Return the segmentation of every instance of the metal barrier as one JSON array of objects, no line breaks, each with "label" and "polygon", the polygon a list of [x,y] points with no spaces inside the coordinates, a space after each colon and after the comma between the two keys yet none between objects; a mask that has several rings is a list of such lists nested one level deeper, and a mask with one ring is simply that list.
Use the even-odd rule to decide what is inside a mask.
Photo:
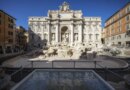
[{"label": "metal barrier", "polygon": [[102,61],[97,60],[99,61],[93,60],[84,60],[80,61],[74,60],[70,61],[72,60],[66,60],[62,61],[58,60],[54,61],[50,61],[44,60],[45,61],[38,60],[36,61],[30,61],[31,63],[31,68],[73,68],[71,69],[76,68],[96,68],[97,67],[97,63]]},{"label": "metal barrier", "polygon": [[[75,60],[71,61],[67,60],[61,61],[57,60],[59,61],[51,61],[50,63],[50,67],[48,68],[49,67],[45,67],[42,69],[46,68],[51,69],[56,69],[54,68],[58,69],[61,68],[65,69],[63,68],[72,69],[80,69],[78,68],[83,69],[89,69],[83,66],[83,67],[78,66],[80,62],[80,65],[84,65],[82,64],[87,65],[84,63],[87,63],[93,65],[92,67],[94,67],[92,68],[96,70],[98,66],[99,67],[103,70],[105,78],[103,79],[107,80],[108,74],[109,73],[113,75],[117,78],[121,80],[122,81],[126,80],[123,78],[123,77],[116,73],[106,67],[104,67],[97,62],[101,62],[99,61],[90,60],[92,61],[88,60],[84,61],[77,61]],[[26,76],[22,74],[24,74],[23,71],[25,68],[26,67],[19,67],[19,69],[14,72],[10,75],[12,79],[13,78],[17,78],[18,76],[19,80],[18,81],[22,80],[22,79]],[[35,63],[38,63],[36,62],[40,63],[44,62],[45,64],[49,61],[42,61],[38,60],[40,61],[31,61],[30,60],[31,64],[30,70],[31,69],[32,72],[35,67],[35,65],[34,67]],[[57,63],[59,65],[58,63],[67,63],[68,64],[72,66],[70,67],[71,66],[68,67],[57,67]],[[29,63],[28,65],[25,66],[27,66],[30,65]],[[63,65],[65,66],[67,64]],[[91,67],[90,69],[92,69]]]},{"label": "metal barrier", "polygon": [[[21,80],[27,75],[34,70],[30,68],[30,69],[26,71],[29,73],[25,73],[24,69],[25,69],[27,68],[20,66],[22,67],[17,68],[19,69],[10,74],[11,79],[16,82],[19,82]],[[28,66],[30,64],[25,65]]]},{"label": "metal barrier", "polygon": [[[106,67],[104,67],[97,62],[101,62],[100,61],[90,60],[79,61],[75,60],[69,61],[71,60],[66,60],[62,61],[58,60],[57,61],[53,61],[49,62],[50,66],[48,67],[38,67],[41,68],[53,68],[51,69],[55,68],[63,68],[76,69],[80,69],[78,68],[83,69],[95,69],[96,71],[97,67],[105,71],[104,72],[105,76],[104,74],[106,81],[108,76],[107,74],[109,73],[113,75],[117,78],[119,78],[119,79],[124,81],[125,79],[118,74],[114,72]],[[36,63],[41,63],[42,65],[42,62],[46,63],[45,64],[49,61],[45,60],[47,61],[39,61],[41,60],[37,61],[30,61],[31,63],[31,67],[33,68],[37,68],[35,64]],[[93,65],[92,66],[88,68],[87,66],[81,66],[84,65],[86,64],[85,63]],[[58,67],[58,63],[60,65],[61,63],[64,64],[62,63],[66,64],[64,65],[60,67],[61,66]],[[80,66],[78,66],[79,64],[80,62]],[[70,66],[67,66],[68,65]]]},{"label": "metal barrier", "polygon": [[99,64],[96,65],[100,66],[104,71],[105,76],[105,80],[107,80],[108,74],[109,73],[110,73],[115,76],[117,77],[115,78],[119,78],[121,81],[125,81],[125,79],[123,77],[116,73],[106,67],[104,67]]}]

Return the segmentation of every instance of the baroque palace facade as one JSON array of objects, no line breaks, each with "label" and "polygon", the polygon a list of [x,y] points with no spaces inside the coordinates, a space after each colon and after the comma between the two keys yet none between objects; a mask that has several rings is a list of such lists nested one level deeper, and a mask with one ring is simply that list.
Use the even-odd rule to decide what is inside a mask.
[{"label": "baroque palace facade", "polygon": [[51,45],[56,46],[62,45],[73,46],[82,45],[88,47],[99,47],[101,43],[101,29],[102,31],[101,24],[101,18],[99,17],[83,17],[83,14],[81,10],[70,10],[69,5],[68,3],[64,2],[60,7],[60,9],[58,10],[49,10],[48,12],[48,16],[46,17],[29,17],[29,22],[28,20],[29,28],[29,42],[30,46],[35,47],[42,47]]}]

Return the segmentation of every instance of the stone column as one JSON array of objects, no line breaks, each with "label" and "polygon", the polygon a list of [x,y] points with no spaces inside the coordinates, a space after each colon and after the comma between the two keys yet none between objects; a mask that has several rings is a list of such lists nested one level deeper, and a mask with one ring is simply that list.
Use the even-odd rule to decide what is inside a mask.
[{"label": "stone column", "polygon": [[70,38],[69,36],[71,45],[72,46],[74,40],[73,36],[74,38],[74,25],[72,23],[70,26]]},{"label": "stone column", "polygon": [[[42,32],[41,30],[42,40],[45,40],[44,39],[44,33],[46,28],[45,27],[44,22],[42,27],[41,25],[41,28]],[[44,42],[42,41],[42,46],[44,46]]]},{"label": "stone column", "polygon": [[45,29],[44,31],[44,26],[40,26],[41,30],[41,40],[45,39],[44,38],[44,33]]},{"label": "stone column", "polygon": [[50,43],[50,32],[51,32],[50,28],[51,26],[49,22],[47,25],[48,39],[47,41],[49,45]]},{"label": "stone column", "polygon": [[59,24],[59,34],[58,39],[59,37],[59,41],[61,44],[61,33],[62,25]]},{"label": "stone column", "polygon": [[78,27],[78,32],[79,30],[78,36],[78,40],[80,44],[82,41],[82,24],[79,24]]},{"label": "stone column", "polygon": [[55,31],[56,34],[55,35],[56,39],[56,43],[58,43],[59,39],[59,28],[57,23],[56,26],[56,33]]}]

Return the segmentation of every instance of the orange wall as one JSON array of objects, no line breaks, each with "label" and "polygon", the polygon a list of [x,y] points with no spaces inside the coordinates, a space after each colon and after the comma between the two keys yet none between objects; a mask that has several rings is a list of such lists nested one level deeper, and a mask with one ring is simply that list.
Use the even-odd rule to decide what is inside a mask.
[{"label": "orange wall", "polygon": [[[130,12],[129,13],[126,13],[126,9],[128,6],[130,6],[130,4],[127,4],[125,7],[119,11],[120,11],[110,18],[109,20],[105,23],[105,37],[110,37],[115,35],[121,34],[126,32],[126,25],[128,22],[126,22],[126,17],[127,15],[130,15]],[[121,21],[121,25],[120,26],[121,27],[121,31],[119,32],[119,21]],[[110,34],[110,32],[112,32],[111,26],[113,25],[114,28],[113,29],[114,30],[114,33],[112,33]],[[119,13],[121,13],[121,17],[119,18]],[[114,22],[111,22],[114,17]],[[109,33],[107,33],[108,31]],[[129,22],[130,22],[130,21]]]},{"label": "orange wall", "polygon": [[12,32],[14,35],[14,27],[13,29],[8,27],[8,23],[9,24],[14,26],[15,25],[15,21],[12,23],[13,22],[9,22],[8,18],[15,20],[13,19],[13,18],[1,11],[0,10],[1,18],[0,16],[1,23],[0,27],[1,31],[0,36],[0,43],[6,43],[4,42],[9,40],[9,39],[13,40],[13,35],[8,35],[8,32]]}]

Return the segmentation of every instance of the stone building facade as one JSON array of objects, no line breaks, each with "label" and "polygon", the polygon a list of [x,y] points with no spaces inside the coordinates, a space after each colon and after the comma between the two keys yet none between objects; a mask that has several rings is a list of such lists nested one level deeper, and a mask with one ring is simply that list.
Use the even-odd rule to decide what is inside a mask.
[{"label": "stone building facade", "polygon": [[15,50],[13,51],[17,52],[20,51],[25,50],[26,47],[28,42],[27,43],[27,38],[28,38],[26,34],[27,32],[27,31],[24,27],[20,26],[17,26],[15,32]]},{"label": "stone building facade", "polygon": [[124,46],[122,47],[126,46],[124,47],[130,47],[130,2],[128,3],[123,7],[112,15],[112,16],[107,19],[105,23],[105,28],[104,30],[105,34],[105,38],[104,36],[105,40],[105,44],[109,45]]},{"label": "stone building facade", "polygon": [[64,2],[60,7],[60,9],[58,10],[49,10],[48,12],[48,16],[46,17],[40,16],[42,17],[29,17],[28,23],[29,25],[29,42],[30,46],[35,47],[41,47],[41,48],[45,46],[57,46],[62,45],[73,46],[82,45],[88,47],[99,47],[101,43],[101,18],[99,17],[83,17],[83,14],[81,10],[70,10],[69,5],[68,3]]},{"label": "stone building facade", "polygon": [[0,10],[0,54],[11,53],[13,52],[13,50],[15,43],[15,31],[16,23],[16,19],[4,11],[2,10]]}]

